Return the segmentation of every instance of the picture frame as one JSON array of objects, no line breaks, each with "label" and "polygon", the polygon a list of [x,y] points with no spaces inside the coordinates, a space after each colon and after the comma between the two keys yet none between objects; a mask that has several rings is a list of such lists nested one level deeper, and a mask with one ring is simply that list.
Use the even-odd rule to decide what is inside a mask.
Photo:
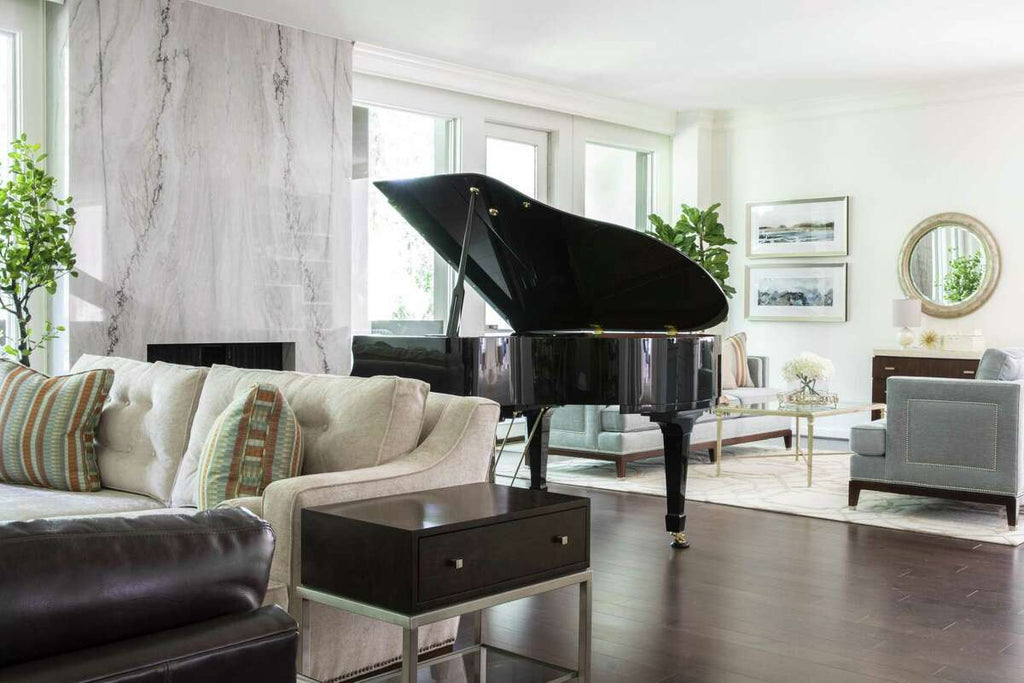
[{"label": "picture frame", "polygon": [[848,218],[849,196],[836,196],[806,199],[759,202],[747,203],[747,257],[752,259],[765,258],[793,258],[846,256],[848,252]]},{"label": "picture frame", "polygon": [[747,265],[745,275],[745,318],[754,321],[812,322],[847,322],[848,267],[846,263],[820,263],[812,264],[796,263]]}]

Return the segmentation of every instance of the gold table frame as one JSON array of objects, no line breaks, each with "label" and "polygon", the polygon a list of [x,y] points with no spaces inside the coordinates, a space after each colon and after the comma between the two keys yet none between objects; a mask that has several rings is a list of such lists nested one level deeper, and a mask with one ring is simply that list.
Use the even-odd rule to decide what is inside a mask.
[{"label": "gold table frame", "polygon": [[[797,462],[803,454],[807,465],[807,486],[812,487],[814,446],[814,427],[816,418],[877,411],[884,417],[886,408],[885,403],[860,403],[840,404],[836,406],[809,406],[783,405],[777,402],[744,405],[721,404],[715,409],[716,421],[716,477],[720,476],[723,457],[722,448],[722,430],[723,420],[726,415],[749,415],[789,417],[795,419],[794,447],[793,454]],[[802,452],[800,442],[800,419],[805,419],[807,432],[807,447],[806,454]],[[788,450],[784,452],[744,457],[753,458],[776,457],[789,454]],[[848,451],[825,451],[818,455],[835,455],[852,453]]]}]

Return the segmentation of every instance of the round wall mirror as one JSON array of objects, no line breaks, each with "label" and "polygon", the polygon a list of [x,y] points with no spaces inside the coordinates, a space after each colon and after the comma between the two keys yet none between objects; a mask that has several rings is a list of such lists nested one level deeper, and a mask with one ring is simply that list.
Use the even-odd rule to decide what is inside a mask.
[{"label": "round wall mirror", "polygon": [[917,225],[907,237],[900,252],[899,263],[900,284],[906,295],[921,300],[923,313],[936,317],[950,318],[965,315],[977,309],[989,298],[997,283],[1000,270],[1000,257],[997,244],[988,228],[978,220],[965,214],[943,213],[929,217]]}]

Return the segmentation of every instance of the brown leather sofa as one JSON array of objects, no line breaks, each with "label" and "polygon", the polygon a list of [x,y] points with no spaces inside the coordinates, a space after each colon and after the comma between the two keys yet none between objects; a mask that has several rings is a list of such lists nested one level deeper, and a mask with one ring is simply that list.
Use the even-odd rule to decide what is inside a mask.
[{"label": "brown leather sofa", "polygon": [[269,524],[243,509],[224,509],[189,515],[152,515],[135,518],[116,517],[26,521],[0,525],[0,679],[3,683],[100,681],[121,683],[245,681],[253,683],[294,683],[296,676],[297,627],[293,619],[277,606],[260,607],[266,591],[275,541]]}]

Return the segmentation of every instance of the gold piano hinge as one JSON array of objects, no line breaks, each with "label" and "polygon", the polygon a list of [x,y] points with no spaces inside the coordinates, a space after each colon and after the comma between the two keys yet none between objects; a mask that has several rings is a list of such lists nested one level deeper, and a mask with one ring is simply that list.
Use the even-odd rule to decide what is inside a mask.
[{"label": "gold piano hinge", "polygon": [[603,326],[592,324],[590,326],[594,334],[598,336],[602,335],[604,332]]},{"label": "gold piano hinge", "polygon": [[494,208],[490,208],[488,211],[491,216],[497,216],[499,212],[498,211],[498,210]]},{"label": "gold piano hinge", "polygon": [[473,194],[474,194],[478,195],[480,192],[479,188],[471,186],[468,190]]},{"label": "gold piano hinge", "polygon": [[675,326],[669,325],[664,326],[667,336],[671,336],[673,337],[678,334],[678,330]]}]

